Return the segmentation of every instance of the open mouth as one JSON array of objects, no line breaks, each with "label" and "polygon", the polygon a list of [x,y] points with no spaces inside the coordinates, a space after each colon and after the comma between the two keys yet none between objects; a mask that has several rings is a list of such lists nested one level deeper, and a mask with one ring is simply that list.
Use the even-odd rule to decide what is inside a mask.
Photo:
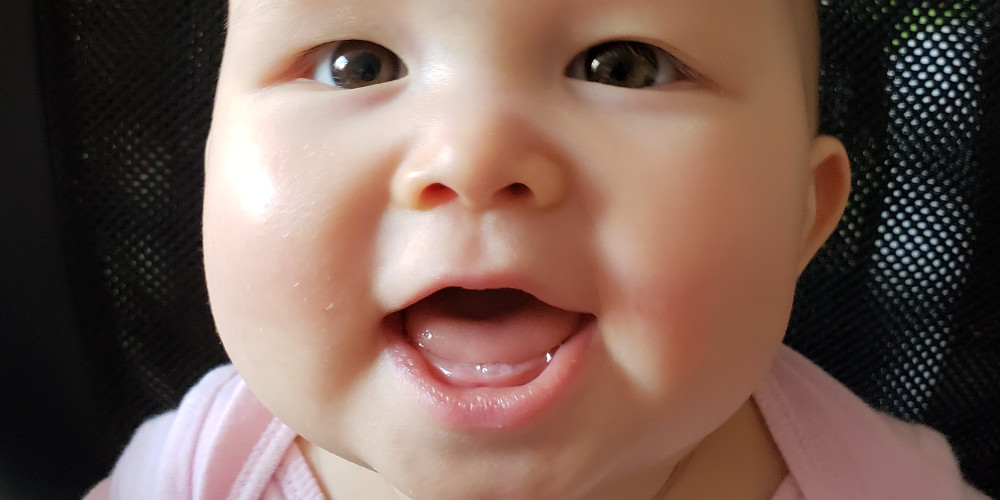
[{"label": "open mouth", "polygon": [[537,378],[547,367],[560,347],[593,316],[565,310],[548,304],[526,292],[511,288],[478,290],[450,287],[437,291],[400,312],[402,332],[407,342],[417,350],[430,366],[434,375],[448,385],[459,387],[511,387],[523,385]]},{"label": "open mouth", "polygon": [[561,407],[561,403],[573,400],[583,389],[584,375],[593,371],[600,358],[596,353],[597,320],[594,315],[562,309],[517,288],[472,289],[450,287],[439,290],[385,318],[384,330],[389,340],[386,352],[399,377],[403,393],[412,395],[419,406],[448,428],[462,432],[494,431],[526,426]]}]

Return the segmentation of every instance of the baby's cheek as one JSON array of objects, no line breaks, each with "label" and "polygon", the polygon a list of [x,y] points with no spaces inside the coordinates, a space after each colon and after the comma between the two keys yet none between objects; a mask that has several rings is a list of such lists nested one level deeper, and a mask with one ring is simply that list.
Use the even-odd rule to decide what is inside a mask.
[{"label": "baby's cheek", "polygon": [[[268,366],[289,362],[300,372],[309,373],[317,383],[338,384],[347,377],[325,371],[354,369],[353,363],[374,350],[378,335],[362,335],[360,331],[374,331],[380,318],[371,301],[368,280],[372,239],[361,227],[365,222],[355,207],[329,202],[338,194],[327,192],[315,177],[309,183],[300,173],[312,170],[307,157],[290,157],[277,148],[265,152],[261,146],[280,141],[280,136],[257,136],[253,142],[236,137],[229,140],[227,151],[214,150],[209,159],[205,209],[205,244],[206,268],[212,304],[221,336],[233,358]],[[338,352],[356,353],[354,358],[325,363]],[[271,366],[277,374],[285,368]]]},{"label": "baby's cheek", "polygon": [[380,316],[368,298],[364,258],[350,259],[337,250],[345,245],[330,246],[328,239],[321,236],[324,219],[313,221],[306,217],[286,219],[280,214],[265,218],[247,217],[235,195],[226,207],[206,214],[206,268],[213,311],[221,338],[232,359],[255,392],[270,409],[290,423],[301,424],[302,419],[334,415],[325,408],[339,408],[344,404],[343,397],[373,364],[381,349],[378,331]]},{"label": "baby's cheek", "polygon": [[790,271],[794,260],[782,248],[791,246],[783,242],[756,240],[735,203],[730,207],[723,203],[710,203],[699,206],[659,210],[659,218],[630,214],[607,224],[602,234],[602,246],[607,265],[602,295],[605,313],[601,318],[608,331],[604,338],[616,363],[643,392],[651,395],[672,393],[674,401],[690,400],[715,401],[725,407],[746,398],[780,340],[787,321],[794,276]]}]

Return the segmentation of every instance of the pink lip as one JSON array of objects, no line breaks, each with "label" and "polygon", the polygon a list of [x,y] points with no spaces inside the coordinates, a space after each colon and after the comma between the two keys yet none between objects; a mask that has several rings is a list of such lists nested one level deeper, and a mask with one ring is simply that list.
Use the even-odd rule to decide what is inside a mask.
[{"label": "pink lip", "polygon": [[571,393],[579,380],[596,330],[596,320],[582,322],[581,328],[567,339],[554,354],[551,362],[539,376],[523,385],[510,387],[460,387],[447,384],[433,374],[433,369],[418,351],[405,340],[399,328],[387,327],[388,345],[386,352],[390,356],[401,384],[430,415],[454,430],[463,431],[510,429],[526,426],[546,415]]}]

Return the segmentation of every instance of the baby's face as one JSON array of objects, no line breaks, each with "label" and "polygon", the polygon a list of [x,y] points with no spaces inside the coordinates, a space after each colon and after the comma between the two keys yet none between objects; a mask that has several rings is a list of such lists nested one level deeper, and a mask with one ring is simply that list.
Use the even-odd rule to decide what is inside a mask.
[{"label": "baby's face", "polygon": [[224,345],[249,386],[272,411],[313,444],[380,473],[400,489],[425,498],[563,498],[640,468],[678,457],[743,405],[765,372],[784,332],[796,277],[829,228],[817,226],[814,203],[826,190],[816,168],[842,151],[812,134],[810,103],[794,21],[786,0],[537,0],[234,0],[207,159],[205,258],[212,304]]}]

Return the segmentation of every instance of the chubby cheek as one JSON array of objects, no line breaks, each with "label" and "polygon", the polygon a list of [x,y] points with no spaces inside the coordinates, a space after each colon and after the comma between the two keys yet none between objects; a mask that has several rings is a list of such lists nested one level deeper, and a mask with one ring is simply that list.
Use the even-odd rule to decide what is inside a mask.
[{"label": "chubby cheek", "polygon": [[[628,378],[650,399],[668,404],[724,404],[732,410],[744,401],[766,368],[785,331],[792,300],[805,202],[803,153],[773,137],[755,137],[718,127],[709,132],[665,134],[668,138],[637,140],[633,168],[607,180],[611,192],[598,229],[599,244],[607,265],[601,292],[608,349]],[[640,144],[655,144],[657,149],[641,149]],[[668,393],[674,398],[657,398]]]},{"label": "chubby cheek", "polygon": [[[308,131],[274,113],[266,121],[252,114],[229,117],[223,112],[216,119],[207,159],[204,223],[205,263],[211,302],[218,330],[229,355],[262,401],[289,424],[322,412],[322,407],[343,403],[336,399],[371,366],[380,351],[378,328],[382,317],[372,302],[369,281],[373,219],[379,200],[348,171],[336,177],[336,155],[294,146],[310,139]],[[314,401],[315,407],[294,416],[283,410],[301,405],[301,401]]]}]

